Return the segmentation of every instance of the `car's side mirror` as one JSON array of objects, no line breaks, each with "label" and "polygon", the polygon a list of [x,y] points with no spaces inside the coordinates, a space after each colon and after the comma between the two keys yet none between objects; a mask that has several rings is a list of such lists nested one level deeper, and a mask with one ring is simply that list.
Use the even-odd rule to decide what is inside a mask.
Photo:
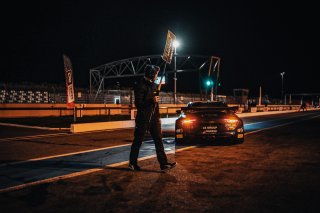
[{"label": "car's side mirror", "polygon": [[181,110],[176,110],[176,113],[180,115],[182,112]]}]

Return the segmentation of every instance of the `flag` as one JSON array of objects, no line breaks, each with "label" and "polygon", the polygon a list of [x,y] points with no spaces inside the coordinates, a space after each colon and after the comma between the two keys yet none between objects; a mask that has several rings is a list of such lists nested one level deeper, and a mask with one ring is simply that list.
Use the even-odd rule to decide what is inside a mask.
[{"label": "flag", "polygon": [[66,106],[68,109],[76,107],[75,106],[75,99],[74,92],[73,75],[73,71],[71,62],[68,56],[67,56],[63,54],[64,67],[66,83]]}]

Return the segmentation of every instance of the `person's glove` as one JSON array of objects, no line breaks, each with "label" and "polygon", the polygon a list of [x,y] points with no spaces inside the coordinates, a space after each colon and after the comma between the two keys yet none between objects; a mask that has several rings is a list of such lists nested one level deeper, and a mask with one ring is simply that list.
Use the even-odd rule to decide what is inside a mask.
[{"label": "person's glove", "polygon": [[158,90],[154,92],[154,96],[155,94],[154,99],[154,103],[158,103],[159,101],[159,91]]}]

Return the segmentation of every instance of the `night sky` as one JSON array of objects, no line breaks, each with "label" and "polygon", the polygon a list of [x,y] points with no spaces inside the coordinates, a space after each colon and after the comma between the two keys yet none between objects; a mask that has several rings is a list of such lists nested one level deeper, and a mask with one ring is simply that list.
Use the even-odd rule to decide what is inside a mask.
[{"label": "night sky", "polygon": [[[181,43],[177,53],[188,54],[212,55],[221,57],[221,83],[220,92],[231,96],[233,88],[249,88],[251,95],[258,95],[259,86],[271,97],[281,97],[281,72],[285,72],[284,79],[284,89],[286,93],[320,92],[319,81],[316,76],[320,66],[316,62],[319,43],[319,22],[319,13],[316,5],[307,1],[292,2],[268,1],[169,1],[65,1],[43,1],[37,3],[29,1],[12,1],[4,10],[2,19],[5,35],[2,63],[0,82],[21,82],[50,83],[64,85],[64,76],[62,54],[68,55],[73,63],[75,87],[89,87],[89,69],[113,61],[132,57],[155,54],[162,54],[168,29],[176,34]],[[199,86],[193,85],[192,76],[178,83],[178,92],[190,92],[193,87],[196,93]],[[121,84],[130,86],[131,81],[127,79]]]}]

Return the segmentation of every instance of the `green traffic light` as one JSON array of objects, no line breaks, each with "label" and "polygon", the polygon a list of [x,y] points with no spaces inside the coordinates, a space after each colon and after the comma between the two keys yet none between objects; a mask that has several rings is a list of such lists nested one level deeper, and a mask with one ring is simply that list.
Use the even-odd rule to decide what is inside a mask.
[{"label": "green traffic light", "polygon": [[214,84],[214,82],[210,79],[208,80],[207,81],[206,79],[205,84],[207,87],[215,85]]}]

